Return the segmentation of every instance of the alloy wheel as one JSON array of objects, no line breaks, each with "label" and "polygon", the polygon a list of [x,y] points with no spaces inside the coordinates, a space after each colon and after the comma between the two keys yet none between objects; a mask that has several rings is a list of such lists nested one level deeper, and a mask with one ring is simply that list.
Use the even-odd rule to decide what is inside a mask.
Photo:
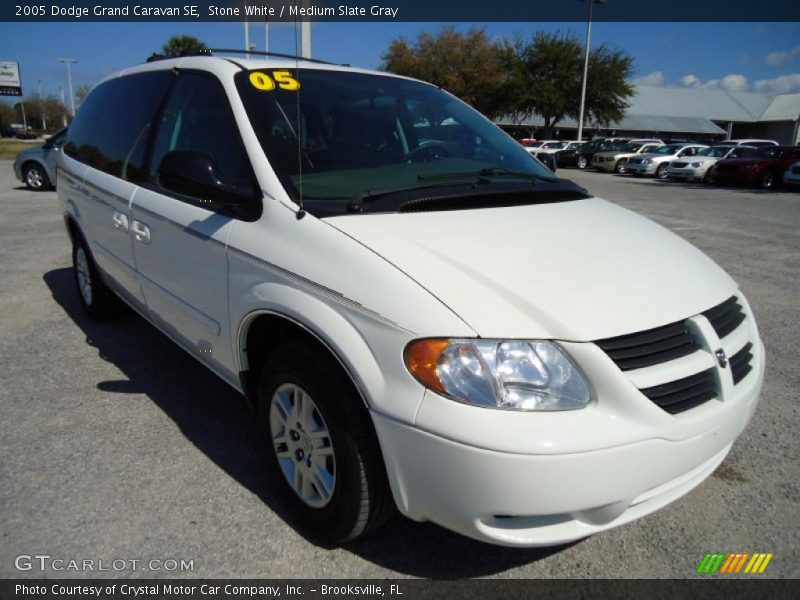
[{"label": "alloy wheel", "polygon": [[91,275],[88,258],[83,248],[79,247],[76,251],[76,263],[75,267],[77,273],[78,283],[81,295],[86,305],[91,306],[93,298]]},{"label": "alloy wheel", "polygon": [[269,421],[273,446],[282,473],[296,495],[307,505],[313,508],[322,508],[330,502],[335,490],[336,480],[335,458],[330,431],[318,407],[311,396],[297,384],[287,383],[277,387],[271,400]]},{"label": "alloy wheel", "polygon": [[28,186],[32,189],[37,190],[41,189],[44,185],[44,176],[41,170],[37,167],[29,167],[26,172],[26,182]]}]

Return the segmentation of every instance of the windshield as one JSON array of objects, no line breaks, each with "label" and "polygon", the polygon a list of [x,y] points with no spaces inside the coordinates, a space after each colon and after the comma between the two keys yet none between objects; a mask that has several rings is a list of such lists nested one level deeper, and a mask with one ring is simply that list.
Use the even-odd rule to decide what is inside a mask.
[{"label": "windshield", "polygon": [[755,158],[775,158],[781,156],[786,149],[775,146],[769,146],[756,149],[749,155]]},{"label": "windshield", "polygon": [[650,151],[653,153],[664,155],[671,155],[677,153],[683,146],[679,145],[672,144],[668,145],[663,145]]},{"label": "windshield", "polygon": [[[235,76],[236,85],[256,134],[277,175],[292,198],[299,199],[301,172],[303,199],[327,200],[348,199],[371,190],[408,189],[421,186],[419,181],[475,172],[499,172],[514,173],[553,180],[552,174],[513,139],[472,108],[437,87],[396,77],[328,70],[302,69],[298,71],[264,69],[257,71],[242,71]],[[301,143],[299,149],[296,132],[299,128]]]},{"label": "windshield", "polygon": [[725,146],[715,146],[711,147],[705,148],[697,152],[697,156],[718,157],[724,157],[730,152],[730,148]]}]

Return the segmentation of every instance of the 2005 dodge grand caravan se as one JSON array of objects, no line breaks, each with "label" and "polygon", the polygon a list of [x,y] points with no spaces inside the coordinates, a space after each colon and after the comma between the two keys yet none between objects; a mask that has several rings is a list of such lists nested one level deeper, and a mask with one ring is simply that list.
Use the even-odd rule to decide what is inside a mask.
[{"label": "2005 dodge grand caravan se", "polygon": [[374,529],[397,508],[410,519],[432,521],[479,540],[511,546],[549,545],[578,539],[649,514],[693,489],[721,463],[755,410],[764,374],[764,351],[750,307],[732,279],[693,246],[663,228],[551,174],[518,144],[466,104],[435,86],[394,75],[293,59],[244,60],[197,56],[150,62],[110,76],[93,89],[70,127],[56,185],[73,245],[75,277],[82,306],[95,319],[110,316],[121,298],[251,401],[264,428],[272,480],[303,526],[320,538],[342,542]]}]

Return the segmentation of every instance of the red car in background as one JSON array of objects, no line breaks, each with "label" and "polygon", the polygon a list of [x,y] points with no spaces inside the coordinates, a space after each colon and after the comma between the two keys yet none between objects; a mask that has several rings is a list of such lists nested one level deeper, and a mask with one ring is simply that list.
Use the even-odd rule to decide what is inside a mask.
[{"label": "red car in background", "polygon": [[800,160],[800,146],[768,146],[759,149],[749,156],[744,158],[728,159],[718,161],[714,166],[713,177],[715,182],[719,184],[729,184],[736,183],[750,185],[756,185],[764,189],[771,189],[781,184],[783,173],[795,162]]}]

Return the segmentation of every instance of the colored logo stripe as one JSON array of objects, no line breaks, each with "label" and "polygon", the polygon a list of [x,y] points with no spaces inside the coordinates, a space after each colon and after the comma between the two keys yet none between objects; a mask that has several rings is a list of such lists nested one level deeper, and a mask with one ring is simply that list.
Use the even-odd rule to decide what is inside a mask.
[{"label": "colored logo stripe", "polygon": [[699,574],[738,574],[743,572],[745,574],[763,574],[774,555],[771,553],[757,553],[751,554],[746,552],[732,553],[716,553],[706,553],[696,571]]}]

